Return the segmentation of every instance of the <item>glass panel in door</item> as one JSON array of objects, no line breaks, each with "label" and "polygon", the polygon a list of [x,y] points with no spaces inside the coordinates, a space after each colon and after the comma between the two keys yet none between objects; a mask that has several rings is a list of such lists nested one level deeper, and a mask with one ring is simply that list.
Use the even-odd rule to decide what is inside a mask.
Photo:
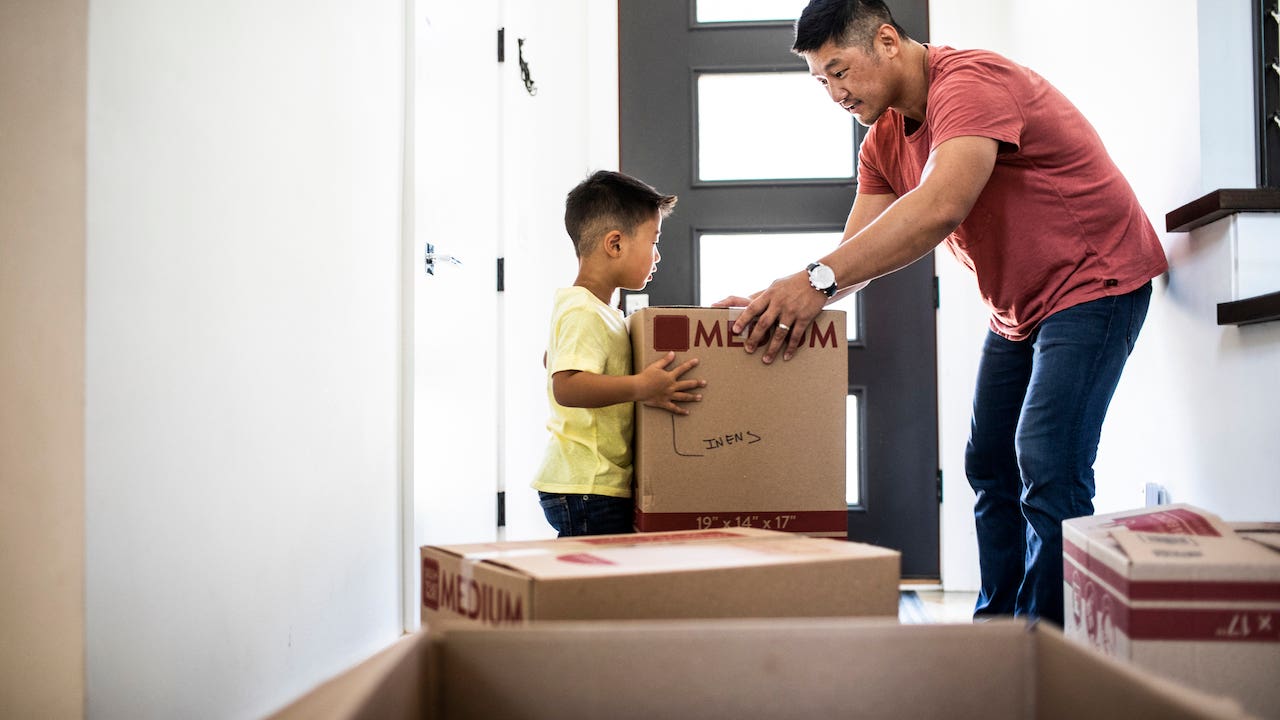
[{"label": "glass panel in door", "polygon": [[696,87],[697,179],[703,182],[745,180],[852,179],[855,154],[853,120],[849,115],[834,111],[829,100],[808,72],[704,72],[698,74]]},{"label": "glass panel in door", "polygon": [[696,23],[745,22],[776,21],[780,20],[795,21],[809,0],[695,0],[696,8]]}]

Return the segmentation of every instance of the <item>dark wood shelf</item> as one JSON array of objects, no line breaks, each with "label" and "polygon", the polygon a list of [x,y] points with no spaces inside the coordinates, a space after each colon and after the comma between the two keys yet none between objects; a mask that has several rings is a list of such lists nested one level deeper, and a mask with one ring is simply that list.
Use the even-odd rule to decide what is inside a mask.
[{"label": "dark wood shelf", "polygon": [[1229,215],[1242,212],[1280,212],[1280,189],[1272,188],[1259,188],[1255,189],[1218,189],[1166,214],[1166,228],[1168,232],[1185,232],[1206,225]]},{"label": "dark wood shelf", "polygon": [[[1168,232],[1188,232],[1233,214],[1244,212],[1280,212],[1280,188],[1254,188],[1250,189],[1218,189],[1166,214],[1166,228]],[[1242,325],[1280,320],[1280,292],[1217,304],[1217,325]]]},{"label": "dark wood shelf", "polygon": [[1271,321],[1280,320],[1280,291],[1268,294],[1225,303],[1219,303],[1217,307],[1217,325],[1241,325]]}]

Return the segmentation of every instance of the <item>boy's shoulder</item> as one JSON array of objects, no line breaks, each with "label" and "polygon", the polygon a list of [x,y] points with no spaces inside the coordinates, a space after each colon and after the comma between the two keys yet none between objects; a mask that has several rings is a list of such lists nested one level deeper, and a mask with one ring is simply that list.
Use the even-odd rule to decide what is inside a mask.
[{"label": "boy's shoulder", "polygon": [[620,328],[625,332],[626,322],[620,311],[602,302],[589,290],[579,287],[557,289],[555,302],[552,312],[552,328],[566,329],[570,327],[596,328],[596,331],[613,332]]},{"label": "boy's shoulder", "polygon": [[598,304],[598,300],[585,288],[574,286],[564,288],[560,288],[555,291],[553,305],[553,315],[561,315],[571,311],[591,308],[594,304]]}]

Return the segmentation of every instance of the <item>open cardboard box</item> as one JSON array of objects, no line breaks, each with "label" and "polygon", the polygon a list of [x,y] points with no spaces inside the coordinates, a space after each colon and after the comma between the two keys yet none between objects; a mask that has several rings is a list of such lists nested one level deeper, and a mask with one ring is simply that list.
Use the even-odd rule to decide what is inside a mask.
[{"label": "open cardboard box", "polygon": [[1188,504],[1174,504],[1074,519],[1063,523],[1065,635],[1070,638],[1173,679],[1208,691],[1237,697],[1247,709],[1265,717],[1280,717],[1280,541],[1275,523],[1225,523],[1216,515]]},{"label": "open cardboard box", "polygon": [[897,616],[901,553],[872,545],[749,528],[662,533],[645,533],[444,546],[421,547],[422,622],[432,626],[448,621],[496,627],[545,620],[815,616]]},{"label": "open cardboard box", "polygon": [[843,311],[822,311],[805,334],[801,348],[791,360],[762,364],[760,352],[747,354],[742,339],[731,332],[741,308],[648,307],[629,316],[634,366],[639,369],[675,351],[677,363],[696,356],[701,363],[685,377],[707,380],[701,402],[689,405],[690,415],[682,416],[636,404],[634,469],[636,529],[647,532],[746,526],[828,537],[847,537],[845,414],[848,390],[846,317]]},{"label": "open cardboard box", "polygon": [[1186,689],[1066,640],[1053,627],[1006,620],[974,625],[906,625],[866,619],[733,620],[548,623],[519,628],[488,630],[457,627],[410,635],[365,663],[318,688],[278,714],[276,718],[377,718],[384,720],[419,718],[554,719],[755,718],[946,718],[950,720],[1009,718],[1096,720],[1100,718],[1223,719],[1248,717],[1234,701]]}]

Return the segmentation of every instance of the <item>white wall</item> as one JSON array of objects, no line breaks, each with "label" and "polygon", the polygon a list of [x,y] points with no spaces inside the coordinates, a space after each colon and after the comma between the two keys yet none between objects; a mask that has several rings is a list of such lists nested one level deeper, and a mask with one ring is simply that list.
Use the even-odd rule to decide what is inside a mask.
[{"label": "white wall", "polygon": [[97,718],[259,717],[388,643],[400,633],[398,417],[400,218],[404,10],[399,0],[312,2],[109,0],[90,5],[89,52],[85,461],[88,714]]},{"label": "white wall", "polygon": [[[931,0],[931,38],[942,45],[991,48],[1033,68],[1060,88],[1093,122],[1163,239],[1172,264],[1168,277],[1157,278],[1149,318],[1109,411],[1096,466],[1098,513],[1143,506],[1146,482],[1164,484],[1174,501],[1194,503],[1234,520],[1280,518],[1280,465],[1275,442],[1280,428],[1280,323],[1226,328],[1216,326],[1216,303],[1232,299],[1228,220],[1194,235],[1165,233],[1165,214],[1217,187],[1253,187],[1252,99],[1240,78],[1250,78],[1248,0],[1179,0],[1088,1],[1077,3],[1018,3],[1005,0]],[[963,474],[963,451],[980,332],[972,327],[983,318],[969,279],[956,272],[954,259],[939,257],[943,299],[939,320],[940,418],[945,483],[943,569],[945,586],[958,590],[977,587],[976,557],[970,513],[972,495]]]}]

